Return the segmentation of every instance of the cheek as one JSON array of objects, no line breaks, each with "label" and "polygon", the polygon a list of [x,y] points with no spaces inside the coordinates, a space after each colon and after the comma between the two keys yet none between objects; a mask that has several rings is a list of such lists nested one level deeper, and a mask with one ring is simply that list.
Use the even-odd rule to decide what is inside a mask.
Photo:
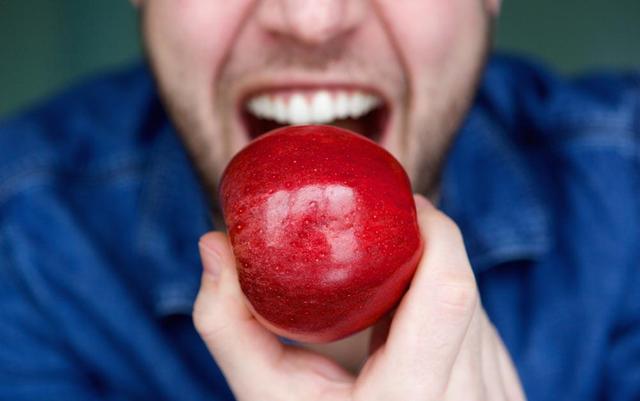
[{"label": "cheek", "polygon": [[221,171],[221,162],[227,159],[229,145],[224,142],[219,116],[215,113],[220,109],[215,98],[217,77],[225,62],[228,52],[235,40],[236,32],[243,23],[245,16],[254,0],[149,0],[142,4],[142,26],[148,60],[155,76],[164,104],[179,132],[210,185],[215,179],[215,171]]},{"label": "cheek", "polygon": [[395,38],[398,48],[404,59],[407,69],[411,70],[428,68],[433,70],[446,65],[453,55],[466,49],[471,45],[476,43],[483,34],[482,6],[480,0],[379,0],[381,11],[385,18],[390,32]]},{"label": "cheek", "polygon": [[455,133],[455,127],[461,120],[466,107],[472,96],[477,75],[481,68],[487,41],[487,28],[488,16],[481,0],[378,0],[381,14],[385,20],[390,35],[394,38],[397,50],[402,58],[410,89],[403,128],[404,136],[397,135],[397,147],[417,190],[432,187],[447,145]]},{"label": "cheek", "polygon": [[[164,79],[171,80],[177,79],[176,75],[197,85],[203,85],[202,79],[207,79],[213,82],[231,44],[238,26],[242,23],[243,17],[252,0],[215,1],[207,0],[152,0],[143,7],[144,33],[147,47],[155,67]],[[176,86],[177,82],[164,82],[169,86]]]}]

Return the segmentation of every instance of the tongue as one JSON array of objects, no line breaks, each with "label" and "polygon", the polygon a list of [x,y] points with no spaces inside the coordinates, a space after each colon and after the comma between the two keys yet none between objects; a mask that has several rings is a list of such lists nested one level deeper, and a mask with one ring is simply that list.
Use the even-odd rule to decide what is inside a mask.
[{"label": "tongue", "polygon": [[[343,128],[355,132],[364,136],[370,136],[366,134],[368,130],[366,126],[367,125],[363,119],[340,119],[322,125],[328,125]],[[266,119],[262,119],[256,118],[251,124],[250,131],[251,137],[255,138],[265,133],[275,129],[287,126],[287,124],[281,124],[275,121]]]},{"label": "tongue", "polygon": [[340,119],[342,120],[337,120],[330,123],[328,125],[334,126],[345,129],[350,130],[365,136],[368,136],[366,132],[367,128],[365,126],[364,119]]},{"label": "tongue", "polygon": [[[355,119],[351,118],[336,120],[324,125],[330,125],[350,130],[369,138],[375,141],[379,140],[386,123],[386,110],[381,107],[360,118]],[[250,113],[245,112],[245,120],[247,128],[251,138],[255,138],[269,131],[286,126],[286,124],[281,124],[275,121],[268,119],[259,118]]]}]

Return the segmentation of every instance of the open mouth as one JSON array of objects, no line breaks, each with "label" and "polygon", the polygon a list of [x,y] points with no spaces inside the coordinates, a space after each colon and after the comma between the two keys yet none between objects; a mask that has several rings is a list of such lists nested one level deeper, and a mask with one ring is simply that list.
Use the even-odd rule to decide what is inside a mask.
[{"label": "open mouth", "polygon": [[274,129],[290,125],[303,125],[314,124],[331,125],[351,130],[380,143],[386,129],[389,111],[389,107],[380,96],[364,90],[328,89],[311,90],[280,90],[258,93],[248,97],[242,105],[242,119],[251,140]]}]

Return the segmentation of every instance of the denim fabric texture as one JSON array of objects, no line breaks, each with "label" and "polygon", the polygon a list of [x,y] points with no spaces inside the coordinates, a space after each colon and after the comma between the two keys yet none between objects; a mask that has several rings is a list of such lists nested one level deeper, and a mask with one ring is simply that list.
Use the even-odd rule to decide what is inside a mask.
[{"label": "denim fabric texture", "polygon": [[[0,400],[229,400],[233,398],[220,372],[193,328],[190,313],[198,288],[201,269],[197,247],[199,236],[213,228],[210,208],[185,151],[162,108],[146,65],[94,79],[0,124]],[[594,400],[640,401],[640,76],[639,72],[595,74],[571,79],[561,78],[531,61],[495,54],[489,63],[475,101],[451,150],[442,177],[441,208],[459,224],[476,274],[484,306],[513,357],[529,400],[583,401]]]}]

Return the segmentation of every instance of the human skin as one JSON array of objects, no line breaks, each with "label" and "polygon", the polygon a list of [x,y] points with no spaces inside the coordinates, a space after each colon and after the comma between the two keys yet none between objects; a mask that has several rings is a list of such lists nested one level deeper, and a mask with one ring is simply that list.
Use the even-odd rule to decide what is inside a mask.
[{"label": "human skin", "polygon": [[[489,46],[492,20],[499,10],[498,0],[262,0],[138,0],[146,52],[164,103],[191,156],[204,185],[214,200],[219,177],[230,158],[251,140],[242,118],[248,96],[262,91],[273,95],[285,91],[356,88],[376,95],[389,114],[379,143],[393,154],[406,169],[415,191],[435,197],[441,164],[473,96]],[[484,314],[460,234],[452,221],[420,199],[419,221],[424,238],[430,238],[413,282],[395,314],[373,329],[368,359],[361,370],[346,371],[337,363],[319,354],[332,354],[318,347],[312,351],[283,345],[252,318],[243,301],[227,240],[221,232],[204,235],[200,244],[205,273],[194,311],[194,323],[239,400],[268,399],[398,399],[453,400],[466,399],[515,400],[524,399],[515,369],[499,336]],[[351,348],[361,348],[367,338],[360,335]],[[333,354],[338,360],[351,349],[343,349]]]},{"label": "human skin", "polygon": [[371,88],[383,96],[391,110],[387,133],[381,144],[403,164],[417,192],[428,194],[435,190],[441,162],[472,97],[488,49],[492,16],[497,12],[496,0],[348,0],[245,0],[223,1],[197,0],[139,0],[145,48],[166,106],[185,142],[207,187],[214,193],[219,176],[227,163],[249,140],[239,118],[238,105],[245,93],[271,86],[355,86]]},{"label": "human skin", "polygon": [[225,235],[217,232],[207,234],[200,239],[200,250],[204,268],[201,287],[194,309],[194,321],[201,336],[223,372],[236,398],[241,401],[266,400],[333,400],[338,401],[413,400],[458,401],[462,400],[517,401],[525,399],[518,377],[507,351],[480,304],[476,286],[459,231],[450,219],[430,205],[424,198],[417,197],[418,219],[423,237],[431,239],[411,284],[393,316],[377,325],[373,332],[369,358],[358,373],[348,372],[332,360],[312,351],[282,344],[277,337],[260,325],[246,308],[238,282],[233,256]]}]

